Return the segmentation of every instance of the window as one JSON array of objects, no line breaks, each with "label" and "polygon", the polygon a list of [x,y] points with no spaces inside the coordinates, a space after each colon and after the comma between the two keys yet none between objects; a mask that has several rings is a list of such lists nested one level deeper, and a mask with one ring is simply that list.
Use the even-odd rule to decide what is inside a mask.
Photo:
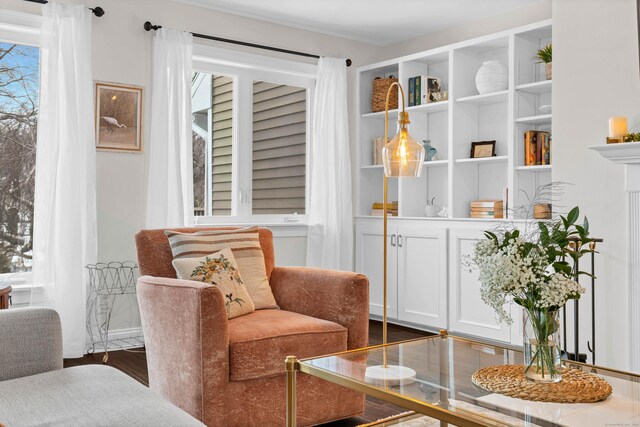
[{"label": "window", "polygon": [[39,50],[35,47],[11,43],[0,43],[0,274],[27,271],[31,270],[32,241],[37,119],[38,112]]},{"label": "window", "polygon": [[233,139],[232,135],[233,113],[233,79],[229,77],[195,72],[192,81],[192,106],[193,122],[192,126],[193,142],[194,202],[196,216],[213,215],[232,215],[232,157]]},{"label": "window", "polygon": [[253,97],[252,196],[252,214],[305,214],[306,138],[306,90],[299,87],[275,84],[261,81],[253,81]]},{"label": "window", "polygon": [[[215,222],[259,222],[303,219],[307,209],[308,149],[310,108],[315,80],[309,64],[303,64],[308,73],[300,75],[283,66],[279,69],[244,64],[232,65],[227,60],[222,64],[214,64],[210,58],[205,61],[194,57],[194,72],[192,84],[194,200],[194,213],[198,223],[208,223],[206,217],[215,217]],[[297,64],[290,61],[280,61],[289,64]]]}]

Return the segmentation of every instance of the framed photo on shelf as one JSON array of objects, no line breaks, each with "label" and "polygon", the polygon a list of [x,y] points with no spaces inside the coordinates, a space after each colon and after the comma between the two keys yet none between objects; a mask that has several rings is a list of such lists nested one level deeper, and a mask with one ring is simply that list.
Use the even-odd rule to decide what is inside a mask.
[{"label": "framed photo on shelf", "polygon": [[492,157],[496,155],[495,150],[496,140],[490,141],[484,141],[472,142],[470,156],[470,158],[481,158]]},{"label": "framed photo on shelf", "polygon": [[138,86],[101,82],[96,82],[95,97],[96,101],[95,112],[96,144],[96,149],[106,151],[133,152],[138,153],[142,152],[142,114],[143,88]]}]

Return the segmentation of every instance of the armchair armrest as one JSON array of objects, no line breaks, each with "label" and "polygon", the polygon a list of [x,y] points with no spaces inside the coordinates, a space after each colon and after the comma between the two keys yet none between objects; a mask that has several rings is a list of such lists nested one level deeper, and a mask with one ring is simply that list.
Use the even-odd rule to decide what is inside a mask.
[{"label": "armchair armrest", "polygon": [[217,287],[211,285],[193,281],[146,276],[141,276],[137,283],[137,293],[145,342],[150,388],[193,416],[208,424],[207,417],[211,410],[224,403],[224,399],[219,396],[224,392],[229,377],[229,361],[228,353],[229,341],[228,322],[223,295]]},{"label": "armchair armrest", "polygon": [[368,345],[369,305],[369,281],[364,275],[350,272],[300,267],[275,267],[271,275],[270,282],[276,301],[282,309],[338,323],[348,329],[348,349],[364,347]]},{"label": "armchair armrest", "polygon": [[0,310],[0,381],[32,375],[55,370],[63,368],[62,337],[60,318],[56,310],[44,308],[30,307],[4,310]]}]

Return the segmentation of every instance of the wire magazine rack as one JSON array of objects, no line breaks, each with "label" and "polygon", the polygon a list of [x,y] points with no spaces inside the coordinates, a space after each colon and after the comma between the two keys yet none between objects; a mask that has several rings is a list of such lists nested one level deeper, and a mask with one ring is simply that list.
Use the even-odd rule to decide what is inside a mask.
[{"label": "wire magazine rack", "polygon": [[109,327],[114,303],[117,295],[136,295],[136,281],[138,277],[138,267],[136,263],[131,261],[92,264],[86,265],[89,275],[89,285],[87,301],[87,315],[86,328],[90,339],[88,353],[93,355],[97,344],[104,349],[103,363],[107,363],[108,359],[109,339]]}]

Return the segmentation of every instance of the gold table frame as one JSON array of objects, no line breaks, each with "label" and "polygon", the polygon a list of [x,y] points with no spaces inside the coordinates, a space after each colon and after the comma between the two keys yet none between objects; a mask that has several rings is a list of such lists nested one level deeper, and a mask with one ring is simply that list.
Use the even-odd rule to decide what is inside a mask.
[{"label": "gold table frame", "polygon": [[[441,330],[439,334],[428,337],[372,346],[298,360],[295,356],[288,356],[285,361],[286,379],[286,427],[297,427],[296,414],[297,410],[296,391],[296,372],[302,372],[368,395],[396,405],[411,411],[437,419],[444,423],[448,423],[463,427],[493,427],[503,425],[510,425],[474,412],[468,412],[469,416],[464,415],[466,411],[458,409],[454,412],[443,407],[386,390],[381,389],[372,384],[365,384],[354,379],[305,363],[312,360],[358,352],[365,352],[370,350],[390,347],[423,340],[430,340],[445,337],[458,341],[482,345],[486,345],[500,349],[522,353],[521,350],[513,348],[451,335],[445,330]],[[565,366],[583,369],[600,370],[633,377],[640,382],[640,374],[633,373],[574,361],[564,360]],[[401,418],[413,414],[402,414],[388,419]],[[367,425],[377,425],[381,422],[375,422]]]}]

